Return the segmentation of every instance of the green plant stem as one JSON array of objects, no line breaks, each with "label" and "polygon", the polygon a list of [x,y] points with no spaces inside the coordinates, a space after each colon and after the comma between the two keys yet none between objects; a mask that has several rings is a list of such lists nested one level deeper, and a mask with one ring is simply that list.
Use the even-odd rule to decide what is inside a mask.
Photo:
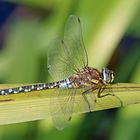
[{"label": "green plant stem", "polygon": [[[44,90],[40,91],[37,91],[26,93],[19,94],[3,95],[0,96],[0,124],[9,124],[23,122],[37,120],[44,119],[48,117],[50,117],[50,110],[49,112],[50,105],[50,101],[51,93],[55,91],[53,90]],[[96,102],[95,107],[93,111],[103,110],[111,108],[122,107],[129,105],[134,104],[140,103],[140,84],[126,83],[117,83],[119,84],[115,84],[111,85],[111,88],[108,88],[108,87],[104,90],[103,95],[110,93],[110,95],[101,98],[97,98],[97,94],[98,92],[97,90],[93,91],[93,93],[96,97]],[[79,106],[84,101],[81,95],[81,92],[85,89],[76,89],[79,90],[75,97],[75,103],[78,102]],[[0,85],[0,89],[3,89],[13,87],[22,86],[20,85]],[[79,111],[75,106],[74,110],[74,114],[87,112],[90,110]],[[63,97],[59,97],[62,98],[59,100],[63,100]],[[90,93],[88,96],[91,97]],[[54,89],[57,90],[59,89]]]}]

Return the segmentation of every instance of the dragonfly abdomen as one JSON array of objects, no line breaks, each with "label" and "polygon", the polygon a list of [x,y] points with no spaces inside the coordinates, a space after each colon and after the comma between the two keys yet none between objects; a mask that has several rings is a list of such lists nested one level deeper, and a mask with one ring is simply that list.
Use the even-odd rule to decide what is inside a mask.
[{"label": "dragonfly abdomen", "polygon": [[59,88],[63,89],[72,88],[73,87],[71,82],[70,82],[69,78],[64,79],[66,80],[59,81]]},{"label": "dragonfly abdomen", "polygon": [[44,83],[40,84],[30,85],[18,87],[15,88],[3,89],[0,90],[0,95],[4,95],[15,94],[29,92],[34,91],[43,90],[48,88],[48,84]]},{"label": "dragonfly abdomen", "polygon": [[33,91],[37,91],[49,89],[60,88],[64,89],[66,88],[70,88],[72,87],[68,78],[66,79],[61,81],[49,83],[43,83],[31,85],[24,86],[13,88],[5,89],[1,89],[0,91],[0,95],[4,95],[15,94],[24,93]]}]

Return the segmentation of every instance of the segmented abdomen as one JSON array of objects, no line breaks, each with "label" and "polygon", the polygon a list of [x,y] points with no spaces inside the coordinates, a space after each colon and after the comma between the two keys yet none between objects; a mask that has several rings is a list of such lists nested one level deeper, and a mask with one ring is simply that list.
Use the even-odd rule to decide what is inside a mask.
[{"label": "segmented abdomen", "polygon": [[0,91],[0,95],[6,95],[13,94],[24,93],[34,91],[46,90],[47,89],[60,88],[64,89],[65,88],[70,88],[72,87],[68,78],[66,79],[61,81],[49,83],[43,83],[31,85],[24,86],[13,88],[5,89],[1,89]]}]

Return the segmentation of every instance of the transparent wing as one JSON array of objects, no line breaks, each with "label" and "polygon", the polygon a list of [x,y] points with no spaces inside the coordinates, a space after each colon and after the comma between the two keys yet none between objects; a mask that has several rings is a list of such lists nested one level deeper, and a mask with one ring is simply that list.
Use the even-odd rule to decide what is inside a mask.
[{"label": "transparent wing", "polygon": [[47,61],[48,66],[48,70],[52,77],[56,80],[60,80],[65,78],[69,76],[80,69],[88,65],[88,60],[86,51],[84,45],[82,35],[82,33],[80,19],[76,16],[71,15],[68,19],[65,26],[64,33],[64,39],[62,40],[56,40],[49,45],[51,46],[48,46],[48,63]]},{"label": "transparent wing", "polygon": [[47,62],[48,70],[53,79],[55,79],[57,81],[64,79],[68,77],[74,73],[75,72],[75,68],[73,67],[75,67],[73,63],[73,61],[69,56],[67,49],[63,40],[54,40],[50,46],[48,48],[47,53],[48,53],[47,55],[48,59],[47,57]]},{"label": "transparent wing", "polygon": [[53,122],[55,126],[58,130],[61,130],[65,128],[69,123],[71,119],[73,111],[73,107],[75,98],[75,92],[76,94],[75,90],[67,90],[67,89],[65,90],[57,89],[56,92],[53,93],[51,99],[51,103],[50,110]]},{"label": "transparent wing", "polygon": [[74,63],[75,66],[79,69],[88,65],[88,60],[87,53],[85,49],[85,47],[83,41],[82,33],[81,22],[79,18],[79,17],[72,15],[68,18],[68,19],[65,26],[64,35],[64,40],[65,44],[67,47],[67,51],[69,55],[70,59],[75,58]]},{"label": "transparent wing", "polygon": [[50,110],[53,122],[55,126],[58,130],[61,130],[65,128],[69,123],[74,113],[78,113],[89,112],[89,111],[94,110],[95,104],[95,97],[93,93],[91,92],[86,95],[88,101],[90,105],[90,108],[91,110],[89,110],[89,106],[85,100],[85,99],[81,93],[84,91],[80,89],[68,89],[60,90],[62,89],[57,89],[56,92],[53,93],[51,99],[51,103]]},{"label": "transparent wing", "polygon": [[[88,91],[87,89],[85,90],[81,89],[77,89],[80,91],[76,93],[78,93],[75,100],[74,109],[74,113],[82,113],[94,111],[96,102],[96,98],[95,93],[94,95],[92,91]],[[84,96],[83,94],[84,92]]]}]

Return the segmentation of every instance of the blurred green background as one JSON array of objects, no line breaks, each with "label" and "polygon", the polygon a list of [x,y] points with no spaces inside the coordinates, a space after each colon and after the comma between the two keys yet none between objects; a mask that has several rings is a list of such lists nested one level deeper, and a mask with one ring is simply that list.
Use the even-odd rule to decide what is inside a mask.
[{"label": "blurred green background", "polygon": [[[48,75],[46,64],[47,58],[47,47],[53,39],[63,37],[64,24],[69,15],[72,14],[79,16],[81,20],[85,45],[89,58],[89,65],[101,69],[104,65],[115,71],[115,82],[131,82],[140,83],[140,6],[139,0],[85,0],[66,0],[42,0],[38,1],[30,0],[9,0],[0,2],[0,47],[1,51],[0,56],[0,83],[25,83],[46,82]],[[49,119],[24,123],[5,125],[7,126],[0,126],[0,140],[7,140],[11,139],[18,140],[33,140],[59,139],[75,140],[79,139],[84,140],[140,140],[140,116],[136,114],[140,109],[140,105],[133,105],[128,107],[84,114],[74,117],[69,127],[62,131],[58,131],[53,127],[52,123]]]}]

